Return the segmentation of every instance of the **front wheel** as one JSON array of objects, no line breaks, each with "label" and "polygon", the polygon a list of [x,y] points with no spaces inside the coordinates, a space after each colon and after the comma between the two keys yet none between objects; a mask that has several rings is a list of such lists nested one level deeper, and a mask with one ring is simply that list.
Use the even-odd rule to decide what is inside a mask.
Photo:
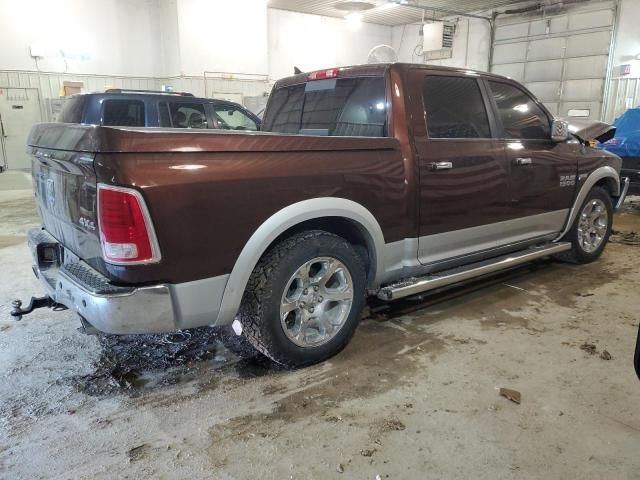
[{"label": "front wheel", "polygon": [[605,247],[611,233],[613,218],[613,206],[612,201],[607,191],[600,187],[594,187],[587,196],[571,228],[564,239],[572,244],[572,249],[559,255],[558,259],[580,264],[592,262],[600,256]]},{"label": "front wheel", "polygon": [[255,348],[278,363],[293,367],[304,366],[319,362],[337,353],[348,343],[356,328],[365,299],[366,276],[364,261],[350,243],[338,236],[324,231],[307,231],[293,236],[280,243],[264,256],[253,271],[243,298],[239,313],[243,334]]}]

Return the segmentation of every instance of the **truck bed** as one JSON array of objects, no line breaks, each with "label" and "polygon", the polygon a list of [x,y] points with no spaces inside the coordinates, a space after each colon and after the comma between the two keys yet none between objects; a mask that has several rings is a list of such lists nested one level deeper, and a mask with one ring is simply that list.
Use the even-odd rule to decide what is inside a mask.
[{"label": "truck bed", "polygon": [[[142,284],[160,281],[174,283],[197,280],[231,272],[234,261],[253,232],[275,212],[296,202],[316,197],[343,197],[365,205],[379,220],[387,242],[404,238],[408,212],[404,165],[399,143],[395,138],[325,137],[281,134],[140,128],[135,129],[63,124],[41,124],[33,128],[28,143],[33,162],[34,186],[44,227],[68,249],[117,284]],[[162,256],[160,264],[122,267],[105,263],[100,255],[99,230],[96,213],[96,187],[98,183],[134,187],[142,193],[154,223]]]}]

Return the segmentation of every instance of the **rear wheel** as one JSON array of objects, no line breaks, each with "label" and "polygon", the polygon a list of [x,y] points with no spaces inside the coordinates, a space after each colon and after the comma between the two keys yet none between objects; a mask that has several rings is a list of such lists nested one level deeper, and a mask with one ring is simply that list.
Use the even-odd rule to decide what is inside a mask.
[{"label": "rear wheel", "polygon": [[611,233],[613,218],[613,206],[612,201],[607,191],[600,187],[594,187],[587,196],[571,228],[564,239],[572,243],[572,249],[559,255],[559,259],[579,264],[592,262],[600,256],[605,247]]},{"label": "rear wheel", "polygon": [[243,333],[254,347],[275,361],[288,366],[303,366],[319,362],[337,353],[347,344],[356,328],[365,299],[366,274],[363,259],[345,239],[325,231],[306,231],[283,241],[263,257],[252,273],[239,313]]}]

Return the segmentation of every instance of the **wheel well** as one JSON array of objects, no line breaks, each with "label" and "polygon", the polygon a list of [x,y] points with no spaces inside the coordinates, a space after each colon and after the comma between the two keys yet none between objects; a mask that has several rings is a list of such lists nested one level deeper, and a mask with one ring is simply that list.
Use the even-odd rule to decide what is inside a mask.
[{"label": "wheel well", "polygon": [[349,242],[360,256],[365,264],[367,272],[367,279],[368,283],[374,280],[376,273],[376,254],[373,241],[370,236],[362,226],[355,221],[342,217],[324,217],[307,220],[291,227],[278,236],[269,246],[265,251],[263,255],[270,251],[273,247],[285,239],[303,231],[314,230],[320,230],[335,234],[343,238]]},{"label": "wheel well", "polygon": [[614,179],[610,177],[606,177],[597,181],[594,187],[600,187],[605,189],[609,194],[612,199],[616,197],[618,187]]}]

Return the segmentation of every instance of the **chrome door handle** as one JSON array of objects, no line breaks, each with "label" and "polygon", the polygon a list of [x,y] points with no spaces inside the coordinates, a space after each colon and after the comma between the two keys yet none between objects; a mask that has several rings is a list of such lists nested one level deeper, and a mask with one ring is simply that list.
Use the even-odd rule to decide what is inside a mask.
[{"label": "chrome door handle", "polygon": [[515,160],[515,164],[519,166],[530,165],[533,163],[531,158],[516,158]]},{"label": "chrome door handle", "polygon": [[430,169],[433,170],[444,170],[453,168],[453,166],[452,162],[442,161],[440,162],[433,162],[429,164]]}]

